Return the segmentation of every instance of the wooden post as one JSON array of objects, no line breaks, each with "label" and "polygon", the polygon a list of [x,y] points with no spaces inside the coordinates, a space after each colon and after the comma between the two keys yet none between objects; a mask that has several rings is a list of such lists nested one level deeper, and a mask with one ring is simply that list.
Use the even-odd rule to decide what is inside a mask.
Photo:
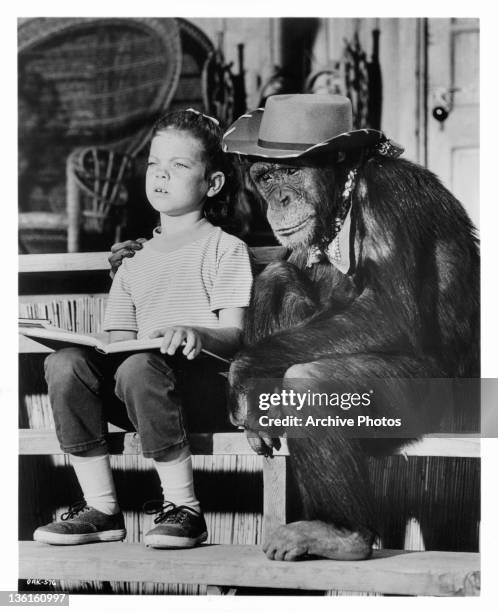
[{"label": "wooden post", "polygon": [[67,248],[69,253],[73,253],[79,250],[80,215],[79,192],[77,183],[74,174],[74,161],[75,151],[68,156],[66,163],[66,191],[67,213],[67,220],[68,224],[67,233]]},{"label": "wooden post", "polygon": [[278,525],[286,523],[286,478],[287,456],[274,456],[273,458],[263,457],[263,542],[267,539],[270,534]]}]

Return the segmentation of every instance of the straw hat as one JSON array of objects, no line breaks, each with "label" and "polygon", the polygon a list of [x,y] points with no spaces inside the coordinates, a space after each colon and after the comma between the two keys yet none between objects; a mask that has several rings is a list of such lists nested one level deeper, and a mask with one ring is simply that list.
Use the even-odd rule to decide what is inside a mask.
[{"label": "straw hat", "polygon": [[377,145],[387,139],[381,131],[370,129],[352,130],[352,109],[350,100],[344,96],[317,94],[289,94],[269,96],[264,107],[245,114],[235,121],[224,135],[223,146],[225,152],[243,155],[278,159],[283,158],[296,158],[308,155],[334,151],[347,151],[352,149]]}]

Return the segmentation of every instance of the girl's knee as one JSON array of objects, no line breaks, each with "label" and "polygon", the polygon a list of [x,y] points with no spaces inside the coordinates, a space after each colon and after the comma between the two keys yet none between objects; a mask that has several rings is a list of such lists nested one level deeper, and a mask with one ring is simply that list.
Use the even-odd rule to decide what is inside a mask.
[{"label": "girl's knee", "polygon": [[147,385],[155,378],[159,376],[161,380],[174,379],[174,375],[173,371],[167,364],[163,356],[159,353],[153,353],[144,352],[133,354],[126,358],[117,369],[115,375],[116,389],[133,388],[139,388],[145,384]]},{"label": "girl's knee", "polygon": [[90,357],[87,350],[77,347],[68,347],[49,354],[46,358],[44,363],[45,375],[47,382],[70,380],[76,375],[81,375],[83,371],[88,370],[88,366],[90,361]]}]

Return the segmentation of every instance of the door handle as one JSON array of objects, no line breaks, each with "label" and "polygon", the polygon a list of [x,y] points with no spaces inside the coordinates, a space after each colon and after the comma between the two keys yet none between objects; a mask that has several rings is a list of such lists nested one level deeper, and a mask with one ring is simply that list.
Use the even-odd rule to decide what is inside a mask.
[{"label": "door handle", "polygon": [[433,94],[432,115],[434,119],[441,123],[444,123],[453,109],[454,93],[455,92],[460,90],[460,88],[447,88],[441,87],[434,90]]}]

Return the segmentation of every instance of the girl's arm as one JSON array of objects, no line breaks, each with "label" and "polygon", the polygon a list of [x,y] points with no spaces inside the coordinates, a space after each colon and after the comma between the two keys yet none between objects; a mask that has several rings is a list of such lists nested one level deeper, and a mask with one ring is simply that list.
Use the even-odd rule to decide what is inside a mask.
[{"label": "girl's arm", "polygon": [[196,328],[200,332],[202,343],[202,348],[225,357],[231,357],[238,351],[241,345],[245,308],[239,307],[219,310],[219,314],[220,328],[204,328],[200,327]]},{"label": "girl's arm", "polygon": [[234,355],[239,349],[241,344],[244,314],[245,308],[237,307],[235,308],[219,309],[220,328],[193,327],[189,326],[176,325],[155,330],[150,336],[151,338],[164,337],[160,351],[171,356],[184,344],[183,353],[189,360],[196,357],[202,348],[221,356],[228,358]]}]

